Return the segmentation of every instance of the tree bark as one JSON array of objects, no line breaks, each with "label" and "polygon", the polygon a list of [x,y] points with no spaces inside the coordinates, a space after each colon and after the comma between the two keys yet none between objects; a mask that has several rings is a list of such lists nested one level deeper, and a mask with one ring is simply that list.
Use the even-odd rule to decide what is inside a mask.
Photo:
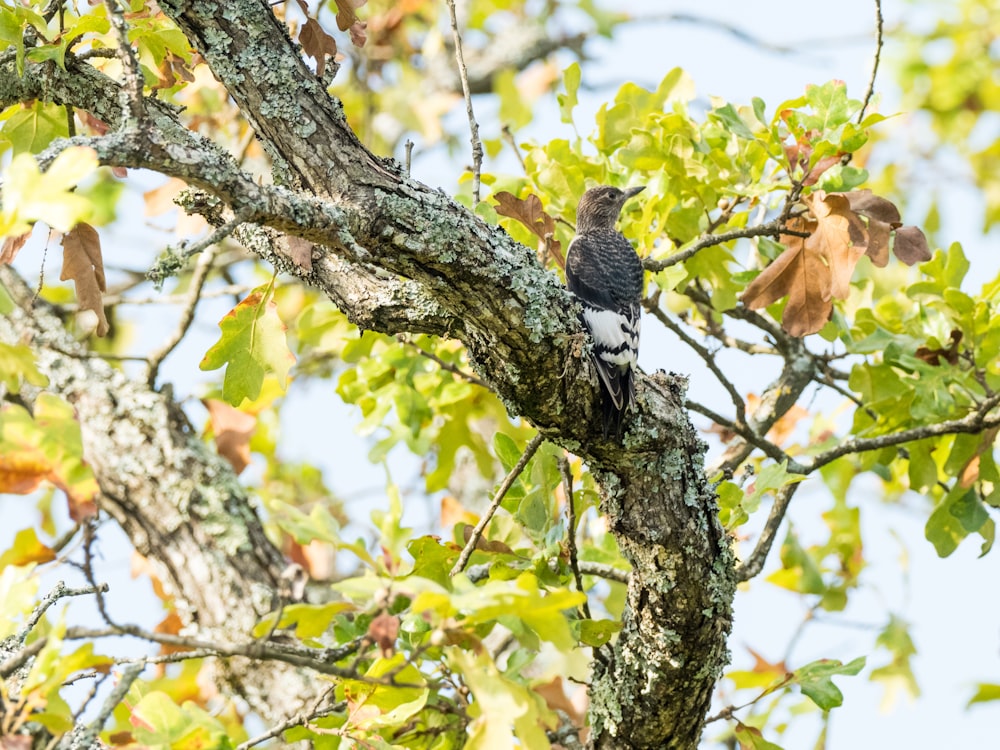
[{"label": "tree bark", "polygon": [[[317,242],[311,273],[295,266],[265,240],[250,249],[324,292],[357,324],[387,333],[419,331],[454,337],[465,343],[477,373],[492,386],[511,412],[529,420],[548,438],[586,459],[602,486],[602,508],[633,570],[621,636],[597,654],[591,692],[592,744],[604,748],[696,748],[712,690],[728,658],[726,647],[735,584],[734,563],[729,541],[718,522],[715,496],[704,475],[704,450],[683,409],[684,379],[666,374],[642,379],[624,445],[601,438],[599,394],[584,346],[577,305],[554,276],[538,266],[533,253],[442,194],[403,175],[397,164],[371,155],[351,132],[339,104],[309,70],[264,0],[231,3],[160,1],[161,8],[178,24],[248,118],[274,161],[277,186],[261,186],[212,144],[182,128],[167,108],[150,102],[147,121],[131,131],[114,108],[119,87],[93,70],[74,78],[82,64],[72,63],[67,75],[53,65],[26,62],[24,76],[17,76],[12,59],[0,60],[0,79],[12,74],[17,82],[0,85],[0,104],[32,97],[100,110],[116,131],[105,137],[70,141],[95,147],[103,164],[150,168],[183,179],[218,196],[240,219]],[[266,590],[278,563],[273,552],[249,549],[259,541],[247,527],[225,532],[218,528],[231,513],[242,527],[252,520],[245,495],[215,458],[202,451],[196,458],[202,478],[184,493],[156,493],[156,480],[146,475],[146,491],[173,499],[175,515],[196,509],[190,520],[208,523],[227,543],[180,524],[195,546],[207,543],[206,572],[190,585],[248,585],[246,580],[216,579],[243,554]],[[99,405],[84,438],[99,441],[95,431],[115,431],[116,421],[165,425],[173,418],[162,395],[135,391],[137,406],[154,399],[160,412],[117,413]],[[136,476],[135,469],[98,462],[95,468],[116,503],[135,491],[115,475]],[[143,538],[144,528],[127,509],[114,513],[141,546],[158,554]],[[194,602],[199,626],[212,610],[208,603]],[[167,451],[150,460],[174,461]]]}]

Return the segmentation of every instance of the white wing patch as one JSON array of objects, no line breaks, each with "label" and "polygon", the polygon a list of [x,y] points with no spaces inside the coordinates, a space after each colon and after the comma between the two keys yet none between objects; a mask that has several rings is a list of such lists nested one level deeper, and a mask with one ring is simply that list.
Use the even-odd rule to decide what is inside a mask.
[{"label": "white wing patch", "polygon": [[594,341],[594,356],[603,362],[621,371],[635,367],[639,342],[640,319],[637,314],[632,318],[624,314],[611,310],[596,308],[584,303],[583,320]]}]

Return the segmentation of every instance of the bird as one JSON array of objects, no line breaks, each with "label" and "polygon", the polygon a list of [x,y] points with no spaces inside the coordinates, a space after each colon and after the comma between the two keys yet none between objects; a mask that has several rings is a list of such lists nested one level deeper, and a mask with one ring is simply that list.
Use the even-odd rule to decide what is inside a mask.
[{"label": "bird", "polygon": [[591,354],[601,385],[603,435],[621,440],[624,417],[634,403],[643,280],[643,264],[630,243],[615,226],[625,202],[642,191],[645,186],[623,189],[604,185],[587,189],[578,203],[576,232],[567,250],[565,267],[567,287],[582,305],[581,321],[593,340]]}]

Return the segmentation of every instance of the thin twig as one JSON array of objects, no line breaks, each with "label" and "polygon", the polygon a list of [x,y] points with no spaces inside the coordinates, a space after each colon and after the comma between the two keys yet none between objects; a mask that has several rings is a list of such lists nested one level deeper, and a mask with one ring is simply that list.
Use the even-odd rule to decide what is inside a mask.
[{"label": "thin twig", "polygon": [[732,719],[735,712],[751,706],[765,697],[784,687],[790,683],[793,678],[793,674],[788,674],[779,681],[765,689],[761,693],[751,700],[738,706],[731,705],[724,708],[714,715],[705,720],[706,724],[714,722],[723,719]]},{"label": "thin twig", "polygon": [[461,369],[455,365],[444,360],[440,357],[432,352],[425,350],[405,336],[405,334],[401,334],[396,337],[400,342],[414,349],[422,356],[434,362],[442,369],[453,374],[462,379],[470,383],[489,389],[491,388],[487,383],[476,376]]},{"label": "thin twig", "polygon": [[[124,669],[118,682],[108,695],[99,712],[92,722],[79,732],[73,732],[70,742],[66,743],[65,747],[88,747],[92,745],[114,711],[122,702],[134,682],[145,667],[142,663],[128,666]],[[61,741],[60,746],[64,746]]]},{"label": "thin twig", "polygon": [[684,407],[701,414],[722,427],[734,432],[752,445],[760,449],[764,454],[778,462],[787,461],[789,472],[807,474],[809,470],[790,457],[785,451],[775,444],[762,437],[745,425],[736,423],[726,418],[714,411],[697,402],[687,400]]},{"label": "thin twig", "polygon": [[800,482],[795,482],[784,486],[777,492],[768,518],[752,553],[737,567],[736,572],[737,582],[747,581],[759,574],[762,569],[775,539],[792,497],[798,489]]},{"label": "thin twig", "polygon": [[165,359],[183,339],[194,319],[195,310],[201,297],[202,290],[212,268],[219,249],[218,245],[212,244],[199,257],[191,277],[182,314],[176,328],[169,338],[158,348],[148,355],[148,364],[146,370],[146,381],[150,388],[154,388],[160,366]]},{"label": "thin twig", "polygon": [[128,32],[122,9],[116,0],[104,0],[108,15],[115,32],[118,45],[118,56],[123,68],[124,83],[120,93],[122,110],[126,117],[136,123],[145,118],[145,103],[143,97],[143,77],[135,53],[128,40]]},{"label": "thin twig", "polygon": [[509,125],[504,125],[501,132],[503,138],[511,147],[521,166],[522,170],[526,172],[526,164],[520,148]]},{"label": "thin twig", "polygon": [[336,684],[327,689],[314,704],[311,710],[300,712],[262,734],[248,740],[237,746],[234,750],[246,750],[265,741],[276,737],[289,729],[299,726],[304,726],[313,720],[330,714],[339,710],[345,710],[347,703],[341,702],[321,711],[320,707],[329,697],[336,688]]},{"label": "thin twig", "polygon": [[506,494],[544,440],[543,434],[537,433],[526,447],[521,457],[501,483],[490,505],[473,530],[471,535],[449,575],[453,577],[464,570],[486,527],[499,507]]},{"label": "thin twig", "polygon": [[412,154],[414,146],[414,142],[410,139],[407,139],[405,143],[405,165],[404,163],[405,174],[408,178],[411,176]]},{"label": "thin twig", "polygon": [[657,304],[646,299],[645,307],[655,318],[676,335],[690,348],[694,350],[704,361],[718,381],[722,385],[729,395],[736,411],[736,421],[741,424],[746,424],[746,409],[744,400],[734,385],[721,370],[715,360],[715,355],[688,334]]},{"label": "thin twig", "polygon": [[883,45],[883,26],[884,24],[882,12],[881,0],[875,0],[876,24],[876,46],[869,83],[863,100],[861,109],[858,114],[857,121],[859,125],[864,118],[868,106],[874,94],[876,79],[879,66],[881,53]]},{"label": "thin twig", "polygon": [[[576,540],[576,531],[577,523],[575,505],[573,493],[573,481],[570,464],[565,454],[559,457],[558,465],[562,479],[568,518],[567,544],[570,564],[578,591],[586,596],[578,560],[578,554]],[[588,599],[585,598],[581,608],[585,619],[592,619]]]},{"label": "thin twig", "polygon": [[474,113],[467,69],[464,58],[461,35],[459,30],[456,6],[455,0],[448,0],[452,32],[455,46],[455,54],[470,126],[473,164],[472,162],[473,178],[472,182],[473,202],[476,206],[480,201],[481,170],[483,158],[483,148],[479,136],[479,128]]},{"label": "thin twig", "polygon": [[831,449],[816,456],[800,473],[810,473],[845,455],[867,452],[927,438],[953,434],[977,433],[993,427],[1000,426],[1000,415],[996,415],[992,418],[987,418],[988,413],[1000,404],[1000,394],[995,394],[980,404],[978,409],[961,418],[887,434],[871,438],[855,438],[844,442]]},{"label": "thin twig", "polygon": [[763,236],[779,237],[784,234],[793,236],[808,237],[811,233],[790,229],[784,225],[787,217],[780,217],[769,222],[757,226],[741,228],[718,234],[711,234],[701,238],[688,247],[660,260],[646,259],[643,263],[645,269],[654,273],[686,260],[705,248],[725,243],[736,239]]},{"label": "thin twig", "polygon": [[588,561],[580,561],[579,566],[580,572],[585,575],[589,575],[627,584],[630,577],[630,572],[616,568],[610,565]]},{"label": "thin twig", "polygon": [[23,644],[27,637],[35,627],[49,608],[62,598],[99,594],[108,590],[107,584],[95,585],[80,588],[68,589],[63,581],[59,581],[48,594],[41,599],[20,629],[14,634],[14,638],[17,643]]}]

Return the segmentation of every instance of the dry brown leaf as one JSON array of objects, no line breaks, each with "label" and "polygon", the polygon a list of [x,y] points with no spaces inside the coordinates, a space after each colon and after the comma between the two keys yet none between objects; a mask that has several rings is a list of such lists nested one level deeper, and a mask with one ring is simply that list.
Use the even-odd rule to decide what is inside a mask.
[{"label": "dry brown leaf", "polygon": [[[483,537],[478,537],[476,544],[476,549],[482,551],[493,553],[499,553],[514,554],[514,550],[503,542],[487,540]],[[470,525],[466,525],[462,530],[464,542],[467,544],[473,535],[474,527]]]},{"label": "dry brown leaf", "polygon": [[250,462],[250,439],[256,427],[256,417],[215,399],[204,399],[203,403],[208,411],[211,426],[218,453],[230,463],[238,476]]},{"label": "dry brown leaf", "polygon": [[950,339],[951,343],[945,348],[940,347],[932,349],[926,346],[922,346],[917,349],[915,353],[916,357],[931,365],[936,366],[940,365],[940,360],[943,359],[952,366],[957,365],[958,361],[958,347],[963,337],[963,331],[955,329],[950,332]]},{"label": "dry brown leaf", "polygon": [[548,682],[536,685],[533,689],[540,695],[550,709],[554,711],[563,711],[571,720],[575,726],[584,726],[585,714],[580,713],[578,706],[574,704],[566,694],[562,678],[558,675]]},{"label": "dry brown leaf", "polygon": [[365,4],[366,0],[335,0],[338,10],[336,17],[338,28],[342,31],[347,30],[358,21],[355,9]]},{"label": "dry brown leaf", "polygon": [[542,209],[541,201],[537,196],[532,194],[523,200],[506,191],[500,191],[493,196],[498,201],[495,207],[498,214],[504,216],[515,219],[521,223],[544,242],[544,247],[561,268],[565,268],[565,261],[560,242],[554,239],[555,233],[555,219]]},{"label": "dry brown leaf", "polygon": [[316,72],[318,76],[323,77],[325,70],[326,58],[335,56],[337,52],[336,40],[324,30],[316,19],[307,16],[306,22],[299,32],[298,39],[305,53],[316,60]]},{"label": "dry brown leaf", "polygon": [[32,230],[19,235],[6,237],[0,250],[0,264],[8,264],[12,263],[20,250],[31,236]]},{"label": "dry brown leaf", "polygon": [[817,226],[810,237],[805,239],[807,249],[826,258],[830,269],[830,294],[837,299],[846,299],[849,293],[849,284],[855,268],[866,248],[867,234],[863,223],[851,209],[847,199],[841,194],[826,194],[821,189],[804,198],[804,202],[811,210],[816,219]]},{"label": "dry brown leaf", "polygon": [[80,223],[62,237],[61,243],[63,247],[63,263],[60,280],[74,280],[79,309],[93,311],[97,316],[96,334],[102,338],[109,332],[109,325],[104,311],[103,296],[106,286],[99,235],[93,227],[84,223]]},{"label": "dry brown leaf", "polygon": [[163,215],[176,208],[174,200],[179,193],[185,186],[184,182],[176,178],[171,178],[162,185],[144,193],[145,208],[143,213],[147,217],[153,217]]},{"label": "dry brown leaf", "polygon": [[[830,292],[831,275],[829,267],[821,255],[807,247],[805,238],[794,236],[782,235],[781,240],[786,248],[745,290],[742,298],[745,305],[751,309],[766,307],[784,296],[789,297],[782,319],[782,327],[793,336],[801,336],[818,331],[828,320],[832,311],[832,298]],[[789,222],[789,228],[801,231],[814,231],[817,223],[799,218]]]},{"label": "dry brown leaf", "polygon": [[899,260],[910,266],[929,260],[932,256],[926,237],[920,228],[913,226],[903,226],[896,230],[893,246],[893,251]]},{"label": "dry brown leaf", "polygon": [[897,207],[891,202],[879,196],[874,195],[871,190],[854,191],[844,194],[853,210],[868,220],[868,245],[866,253],[877,267],[886,267],[889,259],[889,244],[890,232],[901,225],[901,218]]},{"label": "dry brown leaf", "polygon": [[293,236],[288,236],[287,239],[286,253],[296,265],[308,272],[312,270],[312,250],[314,247],[314,243],[299,237]]},{"label": "dry brown leaf", "polygon": [[391,658],[400,626],[400,619],[383,611],[371,621],[367,633],[368,637],[379,647],[384,658]]},{"label": "dry brown leaf", "polygon": [[974,455],[963,468],[959,474],[958,481],[959,486],[964,489],[970,489],[979,479],[980,473],[980,458],[983,453],[991,451],[996,440],[998,433],[1000,433],[1000,427],[991,427],[982,433],[981,439]]}]

